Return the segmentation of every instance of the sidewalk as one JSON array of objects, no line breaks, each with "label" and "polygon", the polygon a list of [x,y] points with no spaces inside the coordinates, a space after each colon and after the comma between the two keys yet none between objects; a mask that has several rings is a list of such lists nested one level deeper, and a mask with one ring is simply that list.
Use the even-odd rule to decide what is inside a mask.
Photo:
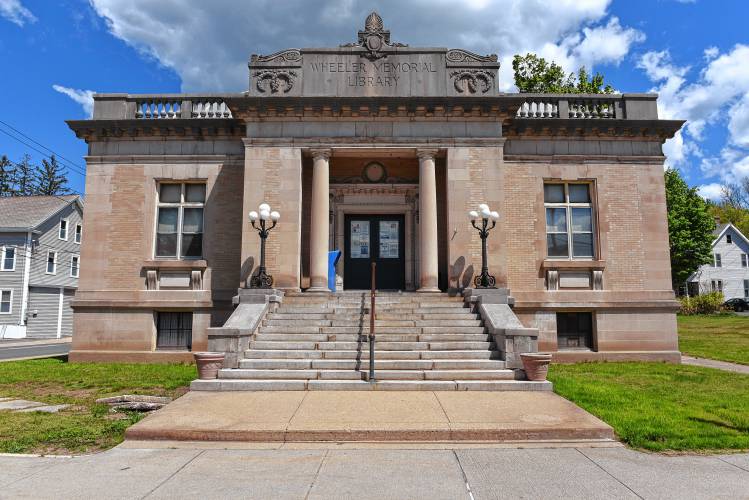
[{"label": "sidewalk", "polygon": [[749,366],[740,364],[721,361],[704,358],[699,358],[683,355],[682,354],[681,361],[682,364],[711,368],[745,374],[749,375]]},{"label": "sidewalk", "polygon": [[622,448],[512,449],[360,449],[339,449],[333,444],[321,449],[290,449],[278,442],[279,449],[208,450],[191,448],[131,449],[122,446],[98,455],[70,458],[47,458],[0,456],[0,498],[64,499],[99,498],[167,498],[338,499],[437,499],[554,498],[655,498],[660,499],[749,498],[749,455],[695,456],[667,456],[646,454]]}]

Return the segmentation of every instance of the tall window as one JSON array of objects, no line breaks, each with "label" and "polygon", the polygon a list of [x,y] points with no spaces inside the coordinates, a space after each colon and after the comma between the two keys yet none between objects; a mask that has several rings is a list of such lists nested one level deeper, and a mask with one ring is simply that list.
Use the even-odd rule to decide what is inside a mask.
[{"label": "tall window", "polygon": [[156,236],[156,257],[189,258],[202,258],[203,228],[203,214],[206,190],[205,184],[188,183],[184,184],[165,184],[160,184]]},{"label": "tall window", "polygon": [[157,348],[161,349],[180,350],[191,350],[192,323],[192,312],[157,312]]},{"label": "tall window", "polygon": [[47,255],[46,268],[46,274],[56,274],[57,253],[53,251],[48,251]]},{"label": "tall window", "polygon": [[556,317],[557,321],[557,340],[559,349],[592,349],[593,328],[592,313],[588,312],[569,312],[567,313],[557,313]]},{"label": "tall window", "polygon": [[0,262],[0,270],[5,271],[15,271],[15,263],[16,249],[13,247],[3,247],[0,256],[2,260]]},{"label": "tall window", "polygon": [[75,278],[79,278],[80,257],[77,255],[72,255],[71,258],[70,276]]},{"label": "tall window", "polygon": [[60,220],[59,229],[59,239],[63,240],[67,240],[68,238],[68,222],[65,218]]},{"label": "tall window", "polygon": [[721,280],[711,280],[711,291],[714,292],[718,292],[722,293],[723,291],[723,281]]},{"label": "tall window", "polygon": [[713,262],[714,267],[722,267],[722,259],[721,254],[717,253],[715,253],[714,256],[714,264]]},{"label": "tall window", "polygon": [[749,280],[743,280],[744,290],[744,296],[745,298],[749,298]]},{"label": "tall window", "polygon": [[10,314],[12,311],[12,290],[0,290],[0,314]]},{"label": "tall window", "polygon": [[731,234],[727,234],[726,237],[726,243],[728,244],[732,244],[732,236]]},{"label": "tall window", "polygon": [[544,187],[544,197],[546,213],[547,252],[548,258],[568,258],[591,259],[595,257],[594,246],[593,210],[591,201],[590,184],[572,183],[546,183]]},{"label": "tall window", "polygon": [[77,224],[75,229],[75,233],[74,240],[76,244],[80,244],[81,243],[82,235],[82,226],[81,224]]},{"label": "tall window", "polygon": [[747,267],[748,265],[747,254],[743,254],[742,252],[741,257],[741,263],[742,267]]}]

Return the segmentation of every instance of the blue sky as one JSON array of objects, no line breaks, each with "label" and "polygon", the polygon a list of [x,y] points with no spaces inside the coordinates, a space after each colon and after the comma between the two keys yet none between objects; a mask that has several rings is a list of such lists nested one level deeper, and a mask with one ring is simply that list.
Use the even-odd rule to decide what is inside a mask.
[{"label": "blue sky", "polygon": [[[38,162],[44,155],[4,134],[3,130],[46,152],[39,144],[71,160],[69,179],[74,190],[84,191],[83,176],[76,171],[84,167],[85,143],[74,136],[63,120],[86,118],[90,112],[90,92],[211,92],[247,90],[247,59],[251,53],[267,53],[293,46],[333,46],[353,40],[367,13],[374,7],[380,12],[394,40],[415,45],[461,47],[481,53],[499,53],[503,66],[500,74],[502,90],[512,91],[511,55],[531,51],[555,60],[571,71],[582,65],[604,73],[617,89],[628,92],[659,91],[661,117],[690,120],[681,135],[667,144],[668,162],[682,170],[691,185],[700,186],[705,196],[718,196],[720,184],[749,176],[749,36],[745,27],[749,4],[746,0],[417,0],[366,1],[362,0],[301,1],[241,0],[0,0],[0,46],[2,105],[0,117],[0,152],[15,161],[26,151]],[[17,135],[10,125],[35,141]]]}]

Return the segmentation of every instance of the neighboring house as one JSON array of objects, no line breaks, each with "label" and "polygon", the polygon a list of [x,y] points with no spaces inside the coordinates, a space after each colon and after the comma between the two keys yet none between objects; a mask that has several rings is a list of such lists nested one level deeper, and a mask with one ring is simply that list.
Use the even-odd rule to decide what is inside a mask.
[{"label": "neighboring house", "polygon": [[82,221],[83,203],[78,195],[64,196],[32,196],[0,198],[0,338],[49,337],[72,336],[73,321],[71,302],[78,286],[78,278],[80,274],[80,247],[83,234]]},{"label": "neighboring house", "polygon": [[726,299],[738,297],[749,298],[749,240],[733,224],[719,224],[714,231],[715,238],[712,244],[712,263],[701,266],[688,280],[688,290],[690,295],[696,295],[713,291],[722,292]]}]

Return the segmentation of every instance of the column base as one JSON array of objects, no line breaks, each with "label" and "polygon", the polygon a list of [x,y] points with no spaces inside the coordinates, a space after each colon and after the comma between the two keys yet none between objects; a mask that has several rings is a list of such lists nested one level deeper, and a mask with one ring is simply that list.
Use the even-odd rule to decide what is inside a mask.
[{"label": "column base", "polygon": [[325,287],[310,287],[303,292],[305,293],[310,294],[329,294],[333,293],[329,288]]},{"label": "column base", "polygon": [[416,290],[417,293],[441,293],[440,289],[436,287],[423,287]]}]

